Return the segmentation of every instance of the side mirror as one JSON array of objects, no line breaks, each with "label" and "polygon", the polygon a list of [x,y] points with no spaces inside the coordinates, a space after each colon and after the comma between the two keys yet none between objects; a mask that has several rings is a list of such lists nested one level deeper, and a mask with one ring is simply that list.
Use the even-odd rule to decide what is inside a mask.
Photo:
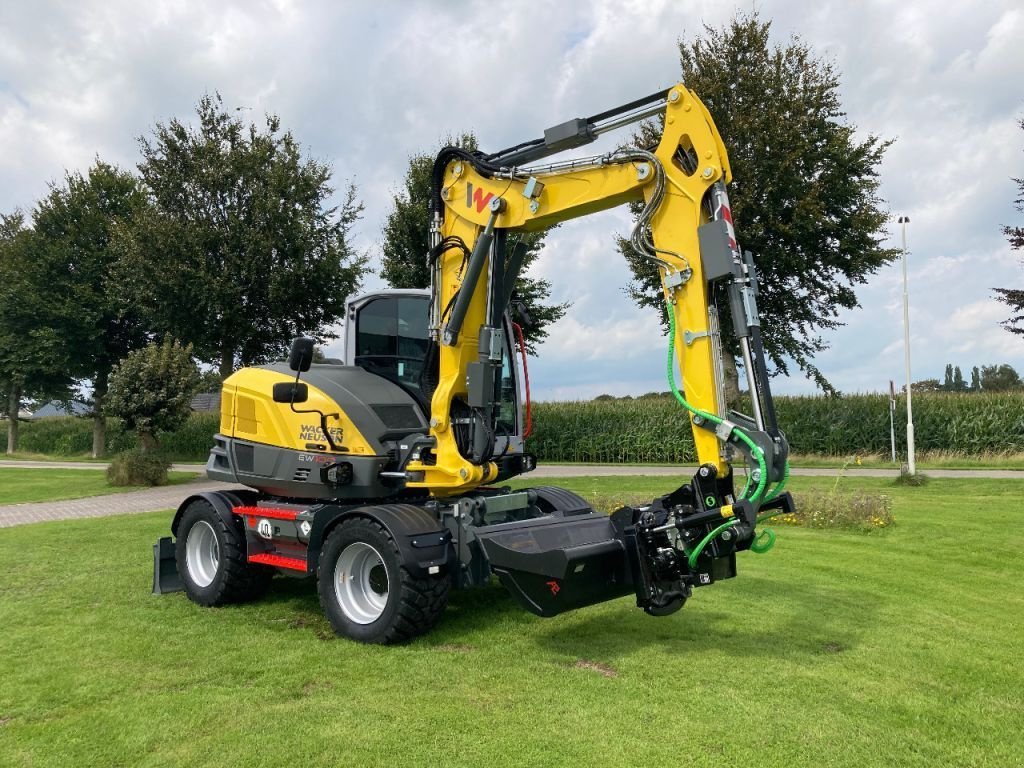
[{"label": "side mirror", "polygon": [[291,370],[301,373],[309,370],[313,359],[314,343],[313,339],[305,337],[297,337],[292,340],[288,361],[289,366]]},{"label": "side mirror", "polygon": [[273,401],[279,403],[302,403],[308,401],[308,384],[301,382],[280,382],[273,385]]}]

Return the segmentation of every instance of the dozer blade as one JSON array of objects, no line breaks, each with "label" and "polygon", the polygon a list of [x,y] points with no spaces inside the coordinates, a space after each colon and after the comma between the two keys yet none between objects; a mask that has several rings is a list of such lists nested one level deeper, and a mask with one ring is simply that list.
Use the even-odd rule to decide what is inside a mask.
[{"label": "dozer blade", "polygon": [[531,612],[546,617],[634,593],[624,544],[615,534],[611,521],[604,515],[593,514],[570,517],[551,517],[478,528],[476,534],[493,571],[498,574],[503,585]]},{"label": "dozer blade", "polygon": [[153,546],[154,565],[153,590],[154,595],[176,592],[184,589],[176,563],[174,541],[169,537],[161,537]]}]

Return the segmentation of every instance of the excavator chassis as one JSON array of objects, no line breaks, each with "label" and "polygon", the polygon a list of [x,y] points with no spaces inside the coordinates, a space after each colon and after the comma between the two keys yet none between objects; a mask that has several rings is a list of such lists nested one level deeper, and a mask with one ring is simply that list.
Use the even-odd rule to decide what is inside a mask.
[{"label": "excavator chassis", "polygon": [[[753,509],[741,501],[732,502],[731,478],[716,480],[711,466],[702,468],[694,482],[640,507],[624,506],[609,516],[597,512],[584,500],[568,490],[550,487],[517,490],[485,488],[455,499],[383,504],[289,502],[247,490],[202,493],[183,501],[171,526],[175,535],[190,510],[208,505],[228,528],[244,533],[245,563],[261,571],[326,578],[320,571],[321,554],[332,531],[347,520],[369,519],[385,528],[401,554],[401,566],[423,579],[445,579],[452,589],[488,584],[494,574],[526,610],[545,618],[632,594],[638,606],[651,615],[666,615],[681,608],[693,590],[736,575],[736,552],[750,548],[754,528]],[[189,568],[170,536],[154,545],[154,594],[183,590],[181,570]],[[694,550],[729,514],[737,521],[728,535],[718,535]],[[792,500],[787,492],[759,508],[792,511]]]}]

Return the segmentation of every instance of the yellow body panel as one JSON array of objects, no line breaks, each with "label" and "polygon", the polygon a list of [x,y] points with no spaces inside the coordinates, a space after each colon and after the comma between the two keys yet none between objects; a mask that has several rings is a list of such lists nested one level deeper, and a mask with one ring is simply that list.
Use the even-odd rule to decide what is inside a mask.
[{"label": "yellow body panel", "polygon": [[[701,204],[708,189],[719,180],[729,181],[730,171],[724,145],[703,103],[680,83],[669,90],[662,139],[655,153],[666,173],[666,194],[651,223],[654,241],[669,269],[662,269],[662,278],[691,269],[691,279],[666,291],[678,317],[676,345],[686,397],[697,408],[714,413],[720,411],[711,338],[701,335],[709,329],[709,302],[701,270],[697,228],[707,220]],[[652,195],[652,172],[647,163],[637,162],[536,175],[545,188],[533,201],[525,196],[525,180],[488,178],[477,173],[467,161],[455,160],[445,170],[442,193],[445,209],[441,236],[458,236],[471,249],[491,216],[488,204],[495,196],[505,200],[505,210],[497,216],[496,227],[516,231],[531,231]],[[464,492],[497,477],[496,464],[477,466],[461,456],[448,420],[453,398],[467,396],[467,366],[478,359],[478,336],[486,311],[486,279],[479,280],[456,345],[440,347],[440,380],[431,403],[431,435],[436,439],[435,464],[411,463],[407,469],[422,473],[421,480],[408,482],[409,487],[423,487],[440,496]],[[441,256],[439,306],[446,307],[462,284],[463,253],[451,248]],[[715,433],[693,427],[699,462],[715,464],[721,477],[731,472]],[[700,166],[691,176],[677,166],[674,156],[679,147],[695,151]],[[684,338],[686,331],[699,336],[688,346]]]},{"label": "yellow body panel", "polygon": [[[315,450],[308,446],[316,443],[318,452],[331,452],[323,434],[318,413],[294,413],[288,404],[273,402],[272,394],[274,384],[294,381],[294,376],[259,368],[243,368],[225,380],[222,389],[220,431],[226,436],[299,451]],[[343,454],[373,456],[375,451],[349,420],[341,406],[316,387],[307,384],[309,393],[308,401],[296,405],[298,411],[316,409],[328,414],[339,413],[339,418],[328,418],[328,426],[335,443],[344,448]]]}]

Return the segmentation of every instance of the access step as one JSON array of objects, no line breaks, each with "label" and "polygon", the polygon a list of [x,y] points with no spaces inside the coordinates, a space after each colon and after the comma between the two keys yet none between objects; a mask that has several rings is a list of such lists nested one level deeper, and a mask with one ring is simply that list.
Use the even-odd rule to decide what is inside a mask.
[{"label": "access step", "polygon": [[265,552],[249,555],[247,562],[298,571],[305,573],[307,570],[307,563],[305,559],[290,557],[272,553]]}]

